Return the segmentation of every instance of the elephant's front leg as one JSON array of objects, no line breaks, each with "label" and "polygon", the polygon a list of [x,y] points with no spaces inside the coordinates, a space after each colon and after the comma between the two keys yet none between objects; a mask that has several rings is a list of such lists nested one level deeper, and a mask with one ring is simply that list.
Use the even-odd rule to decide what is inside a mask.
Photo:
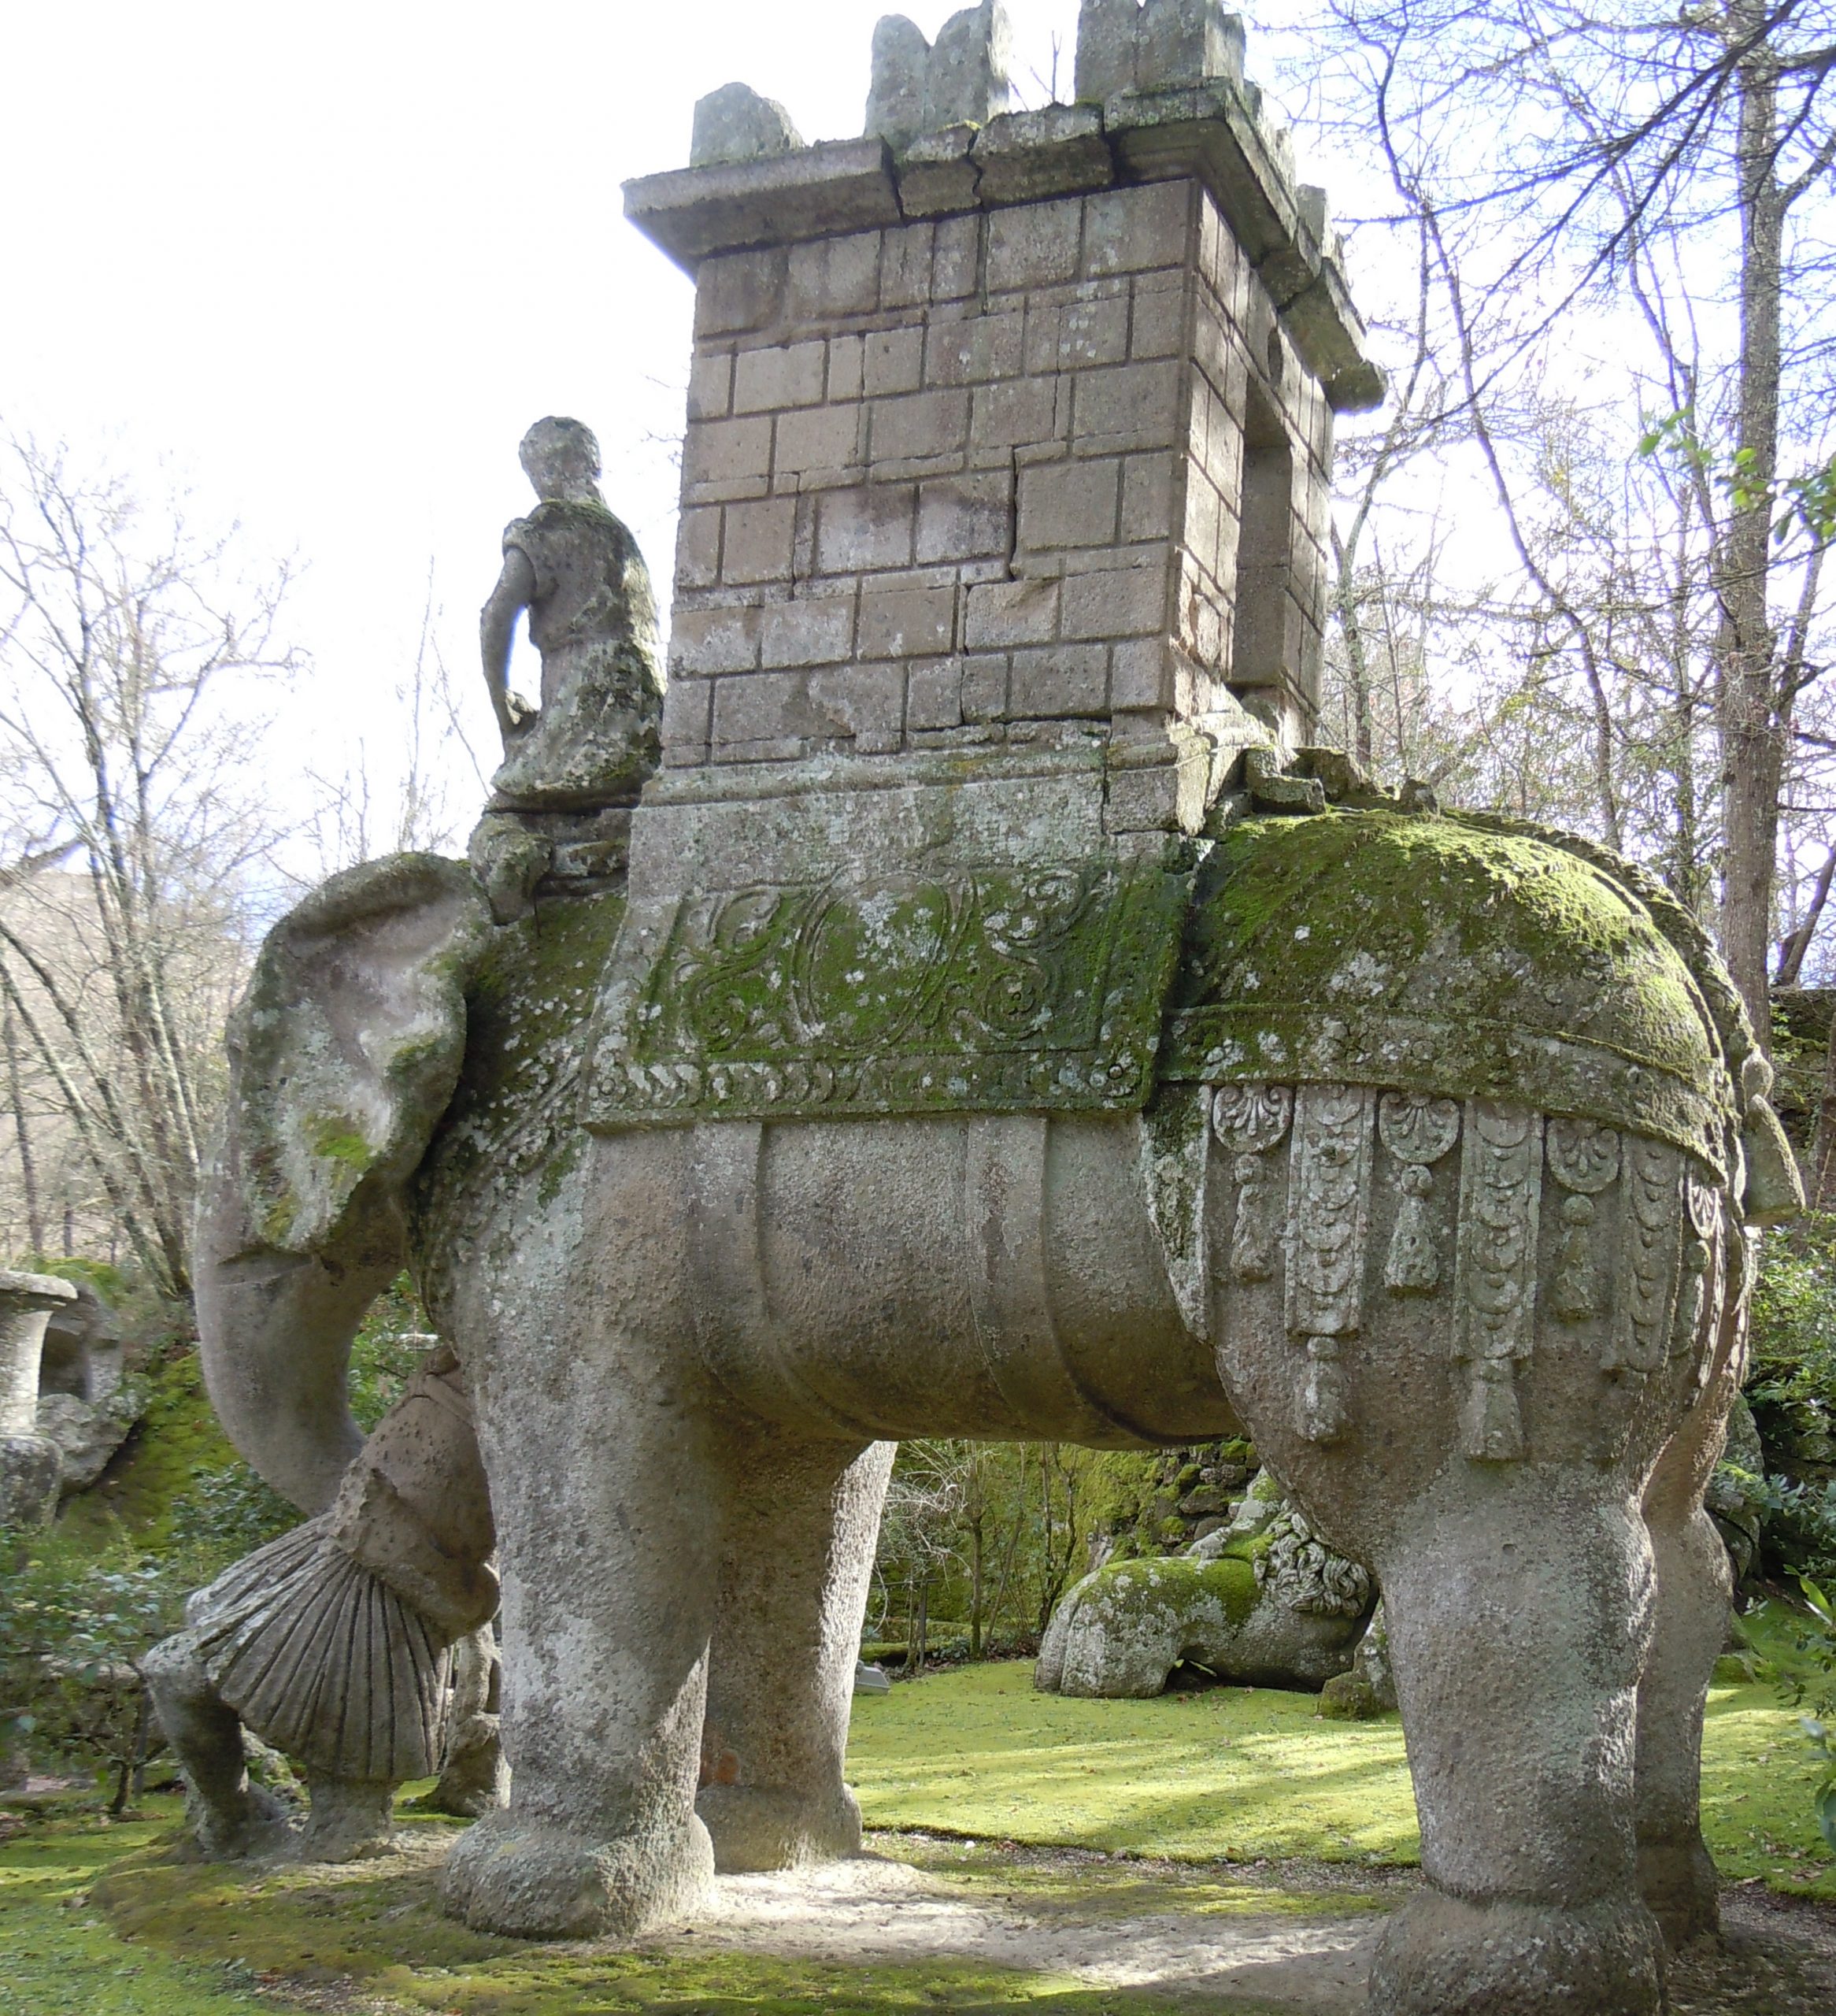
[{"label": "elephant's front leg", "polygon": [[708,1833],[694,1810],[720,1545],[720,1449],[690,1353],[669,1327],[667,1236],[645,1245],[645,1214],[667,1212],[663,1186],[604,1185],[596,1197],[580,1171],[541,1227],[524,1227],[502,1247],[500,1269],[455,1296],[448,1321],[468,1368],[490,1487],[503,1580],[502,1746],[513,1770],[509,1805],[483,1818],[457,1844],[445,1876],[446,1907],[476,1929],[535,1937],[628,1937],[690,1915],[705,1903],[714,1865]]},{"label": "elephant's front leg", "polygon": [[1545,2016],[1557,2007],[1579,2016],[1642,2016],[1661,2008],[1661,1940],[1634,1881],[1634,1759],[1638,1680],[1649,1631],[1652,1564],[1639,1508],[1571,1469],[1477,1466],[1441,1479],[1402,1526],[1379,1566],[1420,1821],[1427,1890],[1401,1911],[1386,1931],[1371,1973],[1371,2008],[1386,2016]]},{"label": "elephant's front leg", "polygon": [[717,1611],[711,1652],[698,1813],[712,1835],[717,1866],[724,1871],[761,1870],[843,1857],[859,1851],[860,1810],[842,1776],[859,1639],[883,1502],[896,1445],[800,1440],[763,1427],[736,1431],[732,1440]]}]

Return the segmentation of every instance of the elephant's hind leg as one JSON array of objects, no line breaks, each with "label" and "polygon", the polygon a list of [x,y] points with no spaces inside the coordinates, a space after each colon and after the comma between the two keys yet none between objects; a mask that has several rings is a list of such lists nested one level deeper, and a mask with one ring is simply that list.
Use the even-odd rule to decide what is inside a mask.
[{"label": "elephant's hind leg", "polygon": [[732,1872],[779,1869],[857,1853],[861,1833],[858,1807],[842,1777],[859,1634],[894,1445],[797,1440],[764,1429],[735,1433],[697,1810],[713,1836],[717,1868]]},{"label": "elephant's hind leg", "polygon": [[1635,1885],[1633,1772],[1636,1689],[1649,1628],[1650,1564],[1637,1504],[1604,1495],[1575,1474],[1477,1466],[1439,1484],[1379,1565],[1420,1814],[1427,1888],[1386,1928],[1371,1973],[1371,2008],[1390,2016],[1652,2016],[1662,2007],[1663,1940]]},{"label": "elephant's hind leg", "polygon": [[1734,1401],[1744,1354],[1727,1352],[1712,1385],[1661,1455],[1645,1493],[1644,1510],[1656,1575],[1653,1640],[1639,1691],[1637,1758],[1638,1873],[1641,1891],[1672,1946],[1719,1930],[1718,1874],[1700,1829],[1701,1747],[1708,1691],[1728,1629],[1734,1577],[1726,1548],[1702,1502],[1704,1489],[1725,1444],[1727,1416]]}]

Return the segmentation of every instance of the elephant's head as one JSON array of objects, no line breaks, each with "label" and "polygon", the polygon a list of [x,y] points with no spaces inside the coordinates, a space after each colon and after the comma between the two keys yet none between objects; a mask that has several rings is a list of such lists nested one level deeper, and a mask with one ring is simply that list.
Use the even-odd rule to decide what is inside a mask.
[{"label": "elephant's head", "polygon": [[465,991],[493,930],[489,908],[467,865],[430,854],[407,854],[365,865],[333,877],[280,921],[265,939],[229,1032],[231,1081],[223,1134],[201,1209],[197,1242],[196,1297],[203,1366],[211,1399],[231,1440],[272,1486],[309,1513],[327,1506],[364,1438],[350,1416],[345,1384],[350,1344],[366,1307],[405,1262],[403,1196],[457,1084],[465,1047]]}]

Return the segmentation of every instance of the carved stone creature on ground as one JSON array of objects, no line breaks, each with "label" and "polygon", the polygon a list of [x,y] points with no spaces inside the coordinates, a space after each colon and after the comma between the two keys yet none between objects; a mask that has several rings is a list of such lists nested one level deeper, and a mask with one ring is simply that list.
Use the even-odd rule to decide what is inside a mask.
[{"label": "carved stone creature on ground", "polygon": [[[498,1605],[489,1500],[458,1361],[444,1347],[431,1354],[345,1472],[330,1505],[232,1567],[188,1601],[185,1629],[154,1647],[140,1663],[160,1720],[185,1775],[191,1821],[205,1852],[224,1858],[287,1851],[310,1860],[346,1860],[383,1851],[391,1841],[393,1796],[402,1782],[439,1772],[453,1755],[454,1735],[479,1752],[494,1732],[476,1725],[484,1702],[460,1699],[474,1725],[455,1728],[454,1647],[477,1667],[476,1639]],[[279,1803],[248,1778],[244,1729],[302,1769],[311,1800],[309,1819],[297,1833]],[[472,1812],[483,1810],[497,1788],[495,1770],[472,1758]]]},{"label": "carved stone creature on ground", "polygon": [[1320,1543],[1266,1474],[1246,1496],[1236,1517],[1177,1556],[1109,1562],[1074,1586],[1055,1610],[1042,1641],[1034,1678],[1039,1690],[1081,1696],[1142,1698],[1162,1693],[1175,1666],[1189,1662],[1236,1684],[1316,1689],[1350,1667],[1376,1597],[1368,1572]]},{"label": "carved stone creature on ground", "polygon": [[[1663,1940],[1713,1924],[1715,1888],[1696,1821],[1700,1720],[1726,1613],[1727,1558],[1701,1505],[1743,1364],[1750,1232],[1795,1208],[1796,1184],[1744,1010],[1697,922],[1638,869],[1568,838],[1376,791],[1346,758],[1312,749],[1332,411],[1379,398],[1316,191],[1294,187],[1215,6],[1156,0],[1112,96],[924,135],[901,153],[878,136],[660,175],[627,191],[631,214],[698,276],[697,337],[661,769],[553,812],[505,799],[468,866],[417,854],[337,876],[270,933],[234,1025],[228,1124],[197,1240],[198,1314],[212,1399],[239,1447],[302,1505],[328,1503],[356,1449],[342,1373],[362,1310],[405,1263],[467,1371],[505,1571],[502,1733],[513,1793],[454,1846],[446,1901],[476,1927],[539,1936],[630,1936],[705,1909],[713,1870],[780,1867],[853,1851],[860,1817],[842,1773],[859,1629],[894,1437],[1046,1438],[1136,1448],[1249,1434],[1312,1534],[1380,1584],[1423,1829],[1423,1888],[1386,1923],[1371,1984],[1383,2016],[1649,2016],[1662,2006]],[[1085,16],[1120,50],[1108,0]]]}]

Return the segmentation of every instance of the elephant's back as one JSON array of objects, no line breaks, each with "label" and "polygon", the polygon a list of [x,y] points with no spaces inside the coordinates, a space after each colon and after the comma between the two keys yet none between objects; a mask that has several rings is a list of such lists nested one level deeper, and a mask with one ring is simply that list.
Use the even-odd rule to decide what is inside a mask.
[{"label": "elephant's back", "polygon": [[1664,1140],[1725,1172],[1735,1097],[1721,1028],[1734,1013],[1712,958],[1690,958],[1690,921],[1609,857],[1499,821],[1335,809],[1319,814],[1247,818],[1218,841],[1201,873],[1170,1011],[1162,1076],[1176,1080],[1375,1084],[1451,1098],[1500,1098]]}]

